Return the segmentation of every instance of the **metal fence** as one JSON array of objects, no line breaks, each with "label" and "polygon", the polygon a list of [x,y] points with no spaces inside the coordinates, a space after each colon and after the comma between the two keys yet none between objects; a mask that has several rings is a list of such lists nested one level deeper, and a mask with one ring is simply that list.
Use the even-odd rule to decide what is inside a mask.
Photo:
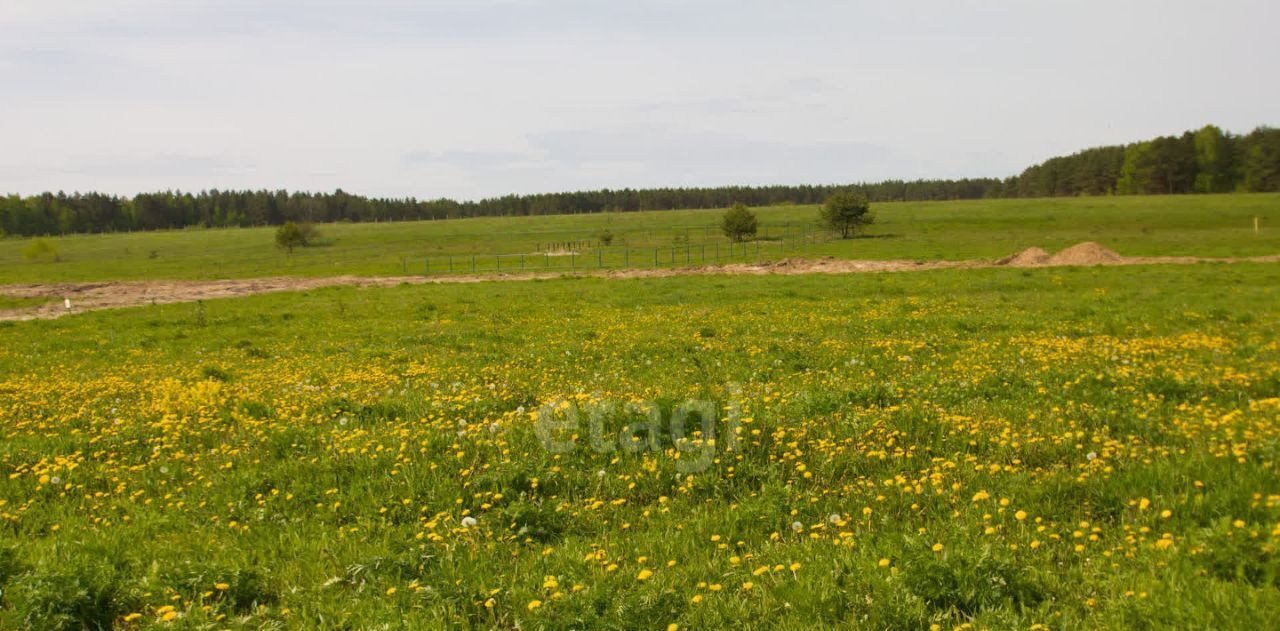
[{"label": "metal fence", "polygon": [[530,253],[439,255],[412,262],[406,257],[401,260],[402,274],[421,273],[429,275],[500,272],[577,271],[617,269],[647,269],[672,268],[725,263],[757,261],[783,257],[811,246],[831,241],[831,233],[815,231],[797,235],[793,238],[731,242],[690,243],[652,247],[602,246]]}]

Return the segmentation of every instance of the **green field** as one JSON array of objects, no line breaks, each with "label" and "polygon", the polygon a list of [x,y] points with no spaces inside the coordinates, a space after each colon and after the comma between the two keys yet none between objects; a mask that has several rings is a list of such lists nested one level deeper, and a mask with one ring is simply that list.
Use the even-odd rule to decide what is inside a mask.
[{"label": "green field", "polygon": [[[59,261],[25,259],[29,239],[0,239],[0,283],[82,281],[118,279],[238,278],[283,275],[327,276],[346,274],[377,276],[423,273],[469,272],[474,255],[476,271],[582,267],[650,267],[655,264],[666,267],[728,260],[729,244],[718,232],[719,210],[692,210],[368,224],[321,225],[327,245],[297,250],[291,257],[274,247],[272,228],[227,229],[74,236],[47,239],[57,250]],[[878,259],[946,259],[997,258],[1034,245],[1053,250],[1091,239],[1127,255],[1245,256],[1280,253],[1280,194],[1127,197],[891,203],[873,205],[878,220],[865,239],[809,244],[815,239],[817,207],[789,206],[757,209],[763,239],[732,260],[802,256]],[[578,257],[542,257],[548,243],[595,240],[606,230],[614,235],[614,245],[605,249],[585,248]],[[1260,217],[1264,230],[1253,233],[1253,217]]]},{"label": "green field", "polygon": [[[0,628],[442,628],[929,628],[1269,628],[1280,615],[1280,337],[1280,268],[1267,263],[1106,268],[999,269],[843,276],[693,277],[633,280],[584,279],[316,291],[102,312],[0,326]],[[534,412],[562,400],[586,412],[601,403],[653,402],[661,412],[656,451],[644,448],[645,433],[615,433],[642,417],[615,408],[601,420],[607,452],[597,451],[582,420],[574,443],[560,413],[546,435]],[[669,415],[686,400],[706,400],[721,410],[715,442],[704,433],[673,442]],[[1185,246],[1220,254],[1253,252],[1249,243],[1188,239]],[[1111,242],[1142,244],[1137,230]]]}]

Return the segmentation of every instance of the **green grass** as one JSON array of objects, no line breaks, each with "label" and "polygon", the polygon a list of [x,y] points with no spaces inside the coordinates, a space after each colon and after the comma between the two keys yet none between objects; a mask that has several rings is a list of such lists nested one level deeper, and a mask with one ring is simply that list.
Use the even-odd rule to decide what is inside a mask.
[{"label": "green grass", "polygon": [[[116,623],[161,628],[665,628],[923,628],[971,623],[988,628],[1269,628],[1280,615],[1280,339],[1280,268],[1266,263],[1112,268],[994,269],[873,275],[600,279],[327,290],[110,311],[0,327],[0,628],[75,629]],[[665,413],[689,397],[744,405],[741,442],[716,444],[711,468],[689,476],[673,451],[601,454],[585,447],[557,455],[545,449],[530,415],[543,404],[561,400],[654,401]],[[1114,233],[1087,236],[1132,253],[1254,254],[1253,238],[1221,218],[1199,222],[1168,211],[1181,222],[1172,241],[1141,233],[1142,220],[1115,218]],[[1096,222],[1113,199],[971,206],[1061,216],[1056,238],[1073,242],[1091,229],[1050,209],[1097,203]],[[962,205],[917,206],[942,233],[968,234],[942,218]],[[976,229],[955,256],[991,255]],[[614,412],[603,421],[612,432],[639,419]]]},{"label": "green grass", "polygon": [[[376,275],[412,274],[449,271],[451,256],[454,271],[471,271],[473,254],[477,271],[520,268],[523,253],[525,268],[536,269],[548,265],[563,269],[571,264],[567,257],[541,258],[539,246],[556,242],[594,239],[605,229],[615,234],[615,245],[599,254],[589,249],[573,265],[652,266],[656,248],[661,267],[713,260],[717,247],[724,258],[728,244],[715,228],[722,210],[672,211],[320,226],[329,246],[300,249],[290,257],[273,247],[273,228],[201,230],[74,236],[48,239],[57,249],[60,261],[24,259],[25,239],[0,240],[0,283],[162,278],[220,278],[283,275],[327,276],[343,274]],[[875,204],[878,221],[868,238],[800,246],[796,234],[806,235],[817,216],[817,207],[794,206],[755,209],[770,239],[787,234],[791,245],[784,247],[771,239],[749,248],[745,258],[830,255],[843,258],[948,259],[995,258],[1032,246],[1056,249],[1090,239],[1128,255],[1242,256],[1280,253],[1280,194],[1130,197],[899,203]],[[1262,218],[1263,231],[1253,234],[1253,217]]]}]

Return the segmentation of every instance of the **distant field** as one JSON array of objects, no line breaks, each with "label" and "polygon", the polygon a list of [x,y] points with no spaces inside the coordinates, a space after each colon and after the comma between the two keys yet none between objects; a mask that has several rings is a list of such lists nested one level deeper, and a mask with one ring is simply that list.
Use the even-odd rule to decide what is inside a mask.
[{"label": "distant field", "polygon": [[[1280,295],[1280,265],[1249,264],[954,270],[908,274],[582,279],[358,289],[349,287],[102,312],[0,326],[0,628],[521,628],[838,628],[1267,629],[1280,617]],[[613,409],[598,434],[585,421],[542,435],[536,411],[561,400],[583,407],[651,401],[660,412],[656,446],[637,445],[623,426],[650,418]],[[674,409],[692,398],[726,411],[716,423],[716,438],[674,430]],[[1147,244],[1227,254],[1224,220],[1204,238]]]},{"label": "distant field", "polygon": [[[346,274],[381,276],[425,272],[429,258],[433,272],[446,272],[452,255],[454,271],[470,271],[474,255],[478,272],[517,268],[523,253],[525,267],[551,266],[569,268],[570,257],[541,257],[548,244],[572,241],[593,241],[606,229],[614,235],[614,246],[599,252],[589,248],[571,260],[573,265],[646,266],[663,266],[695,264],[728,254],[728,243],[716,229],[721,210],[688,210],[370,224],[340,224],[320,226],[330,245],[301,249],[288,257],[273,245],[273,228],[229,229],[50,237],[60,260],[28,261],[23,255],[29,239],[0,239],[0,283],[162,278],[236,278],[278,275],[324,276]],[[1128,197],[892,203],[873,205],[878,219],[868,238],[798,246],[802,238],[813,236],[817,207],[793,206],[755,209],[764,227],[760,247],[749,246],[745,257],[832,256],[843,258],[963,259],[999,257],[1033,245],[1055,249],[1089,239],[1128,255],[1242,256],[1280,253],[1280,194]],[[1262,217],[1262,233],[1253,233],[1253,217]],[[781,247],[775,239],[785,237],[789,245]]]}]

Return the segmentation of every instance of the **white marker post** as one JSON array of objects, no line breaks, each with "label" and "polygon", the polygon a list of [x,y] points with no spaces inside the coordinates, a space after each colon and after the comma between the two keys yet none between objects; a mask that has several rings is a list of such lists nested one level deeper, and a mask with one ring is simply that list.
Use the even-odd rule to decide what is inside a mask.
[{"label": "white marker post", "polygon": [[67,311],[71,310],[72,306],[71,302],[69,298],[64,298],[64,306]]}]

